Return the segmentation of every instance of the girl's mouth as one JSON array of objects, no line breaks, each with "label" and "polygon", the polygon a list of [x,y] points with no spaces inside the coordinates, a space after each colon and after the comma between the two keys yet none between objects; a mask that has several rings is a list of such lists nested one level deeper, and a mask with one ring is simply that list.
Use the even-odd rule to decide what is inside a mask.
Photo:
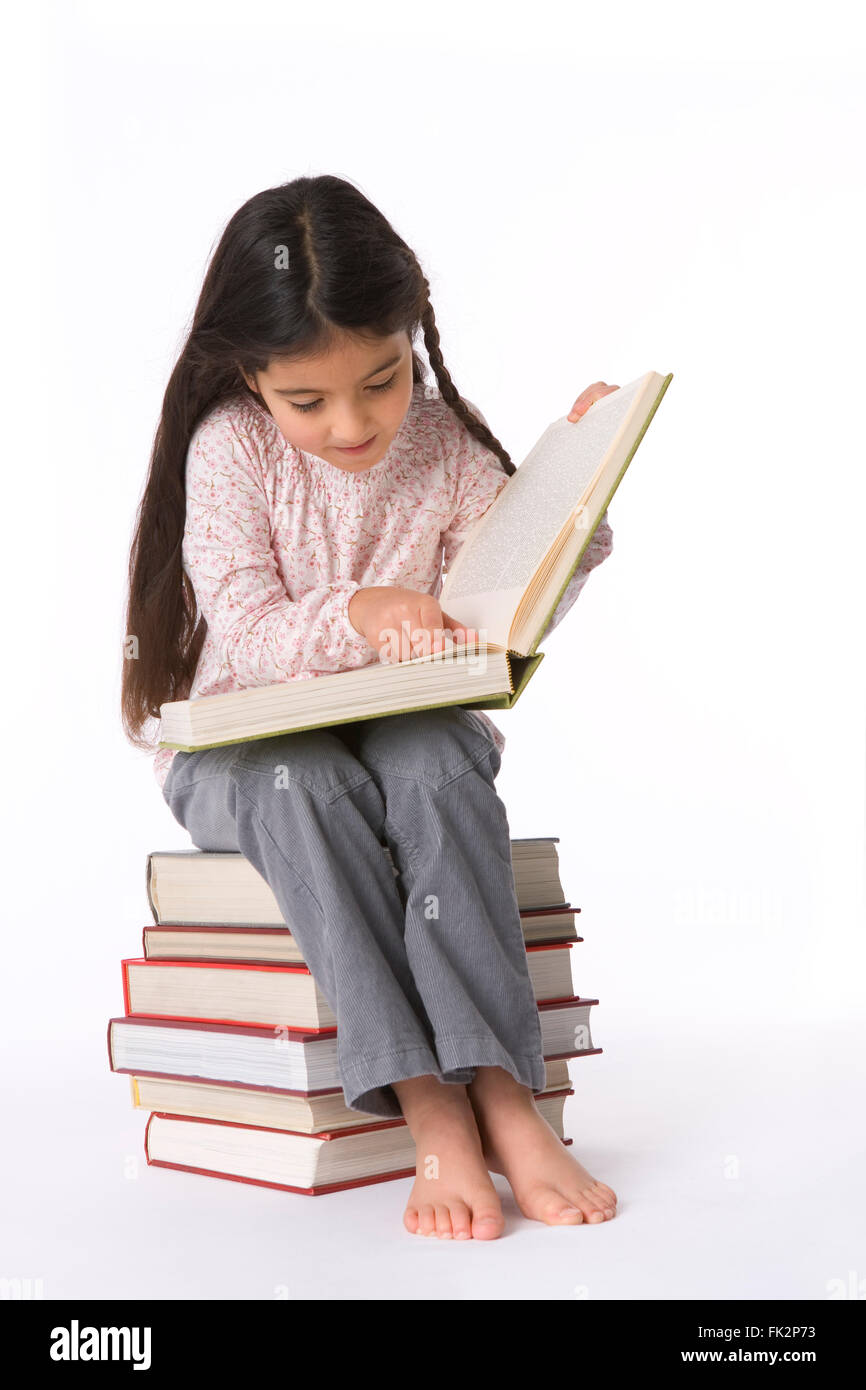
[{"label": "girl's mouth", "polygon": [[375,440],[377,436],[376,434],[361,445],[351,448],[340,448],[339,452],[352,456],[356,456],[361,454],[367,450]]}]

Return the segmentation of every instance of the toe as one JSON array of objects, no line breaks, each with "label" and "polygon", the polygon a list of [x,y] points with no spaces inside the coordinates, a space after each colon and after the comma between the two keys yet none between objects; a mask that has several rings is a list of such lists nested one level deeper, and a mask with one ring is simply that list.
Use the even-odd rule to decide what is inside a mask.
[{"label": "toe", "polygon": [[435,1233],[438,1238],[443,1239],[451,1239],[453,1235],[450,1210],[448,1205],[442,1204],[438,1204],[435,1209],[436,1221]]},{"label": "toe", "polygon": [[468,1205],[460,1201],[453,1201],[450,1207],[451,1230],[455,1239],[470,1239],[472,1235],[472,1217]]},{"label": "toe", "polygon": [[607,1220],[611,1219],[616,1215],[617,1205],[616,1195],[606,1185],[595,1182],[586,1192],[602,1210]]},{"label": "toe", "polygon": [[471,1233],[474,1239],[493,1239],[501,1235],[504,1225],[504,1221],[501,1211],[487,1205],[480,1205],[475,1207],[472,1217]]},{"label": "toe", "polygon": [[525,1213],[549,1225],[573,1225],[582,1224],[584,1217],[582,1210],[566,1194],[551,1187],[547,1187],[536,1192],[524,1208]]},{"label": "toe", "polygon": [[413,1234],[417,1233],[419,1224],[419,1213],[417,1208],[413,1206],[407,1206],[403,1216],[404,1225],[409,1232]]},{"label": "toe", "polygon": [[596,1181],[591,1187],[591,1191],[598,1199],[602,1199],[601,1204],[605,1207],[615,1207],[618,1199],[616,1193],[607,1185],[601,1182]]},{"label": "toe", "polygon": [[419,1223],[417,1233],[424,1236],[429,1236],[435,1232],[436,1221],[435,1212],[435,1207],[431,1204],[423,1204],[419,1210]]},{"label": "toe", "polygon": [[611,1208],[608,1199],[592,1187],[588,1186],[575,1193],[573,1199],[582,1211],[586,1220],[597,1224],[607,1219],[606,1210]]},{"label": "toe", "polygon": [[589,1193],[587,1189],[576,1189],[564,1184],[562,1189],[546,1188],[541,1202],[545,1213],[540,1219],[550,1221],[551,1215],[561,1223],[573,1221],[575,1209],[583,1222],[598,1224],[606,1219],[601,1206]]},{"label": "toe", "polygon": [[577,1203],[582,1211],[585,1219],[588,1223],[597,1224],[603,1223],[606,1219],[604,1210],[599,1206],[584,1192],[577,1197]]}]

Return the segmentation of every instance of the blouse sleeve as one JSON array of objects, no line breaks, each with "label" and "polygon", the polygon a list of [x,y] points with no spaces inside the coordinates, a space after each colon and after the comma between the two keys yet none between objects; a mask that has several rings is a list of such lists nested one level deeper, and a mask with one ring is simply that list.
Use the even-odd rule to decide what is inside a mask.
[{"label": "blouse sleeve", "polygon": [[270,543],[270,517],[260,461],[247,440],[244,444],[226,419],[199,425],[190,443],[186,463],[186,519],[182,549],[183,564],[220,657],[243,687],[275,684],[306,673],[331,673],[369,664],[376,651],[348,620],[347,605],[360,585],[350,580],[312,588],[295,601],[290,598],[282,581]]},{"label": "blouse sleeve", "polygon": [[581,561],[563,593],[539,642],[543,640],[552,632],[572,606],[585,585],[591,571],[606,559],[611,554],[613,543],[613,534],[607,518],[608,514],[606,509],[582,557]]}]

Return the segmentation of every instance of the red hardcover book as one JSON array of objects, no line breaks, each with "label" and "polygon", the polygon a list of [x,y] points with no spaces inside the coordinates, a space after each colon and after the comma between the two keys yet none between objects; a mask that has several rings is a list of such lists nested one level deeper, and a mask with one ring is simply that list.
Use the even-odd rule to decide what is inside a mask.
[{"label": "red hardcover book", "polygon": [[[127,1014],[177,1021],[210,1021],[252,1026],[275,1026],[302,1027],[315,1031],[326,1031],[334,1027],[333,1014],[306,964],[269,963],[226,960],[203,961],[192,959],[125,958],[121,961],[124,1005]],[[175,1000],[194,1007],[194,975],[190,989],[176,985],[183,972],[229,972],[235,976],[248,975],[256,979],[256,1003],[260,1011],[257,1017],[238,1018],[225,1016],[235,1001],[231,996],[233,986],[221,993],[223,1012],[206,1015],[187,1012],[175,1012],[165,1007],[165,997],[147,989],[147,981],[158,971],[173,972],[171,988],[176,991]],[[566,986],[566,990],[538,1001],[543,1003],[560,1002],[573,998],[570,966],[563,961],[545,974],[539,965],[537,993]],[[531,945],[526,948],[528,962],[541,961],[546,953],[571,951],[574,942],[565,941]],[[282,984],[267,997],[257,987],[262,978],[283,982],[296,980],[308,986],[302,994],[288,994]],[[131,972],[135,972],[133,983],[140,987],[135,1008],[131,999]],[[312,1022],[310,1015],[327,1022]],[[213,995],[218,990],[212,985]]]},{"label": "red hardcover book", "polygon": [[[344,1131],[324,1132],[313,1136],[295,1131],[275,1131],[247,1124],[241,1125],[230,1122],[174,1115],[162,1112],[153,1112],[149,1117],[145,1131],[144,1148],[148,1165],[168,1168],[311,1196],[315,1196],[381,1182],[414,1177],[417,1170],[414,1163],[392,1171],[333,1182],[317,1183],[307,1186],[284,1183],[151,1156],[153,1121],[165,1124],[179,1123],[193,1128],[199,1125],[216,1125],[225,1129],[240,1130],[250,1133],[260,1132],[272,1136],[278,1134],[291,1141],[309,1146],[312,1141],[347,1145],[356,1135],[380,1132],[390,1129],[407,1128],[403,1117],[375,1122],[357,1127],[348,1134]],[[406,1149],[412,1148],[411,1136],[407,1131]],[[573,1142],[571,1138],[565,1138],[560,1140],[566,1147]],[[563,1092],[549,1094],[574,1094],[570,1088]]]}]

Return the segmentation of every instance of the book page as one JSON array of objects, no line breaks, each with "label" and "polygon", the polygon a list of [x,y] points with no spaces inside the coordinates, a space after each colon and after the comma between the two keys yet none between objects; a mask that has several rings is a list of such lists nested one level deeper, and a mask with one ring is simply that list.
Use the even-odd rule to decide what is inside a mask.
[{"label": "book page", "polygon": [[498,590],[525,589],[569,517],[589,489],[647,379],[643,377],[594,402],[585,415],[575,422],[563,417],[550,425],[466,539],[443,585],[440,601],[445,609],[450,599]]}]

